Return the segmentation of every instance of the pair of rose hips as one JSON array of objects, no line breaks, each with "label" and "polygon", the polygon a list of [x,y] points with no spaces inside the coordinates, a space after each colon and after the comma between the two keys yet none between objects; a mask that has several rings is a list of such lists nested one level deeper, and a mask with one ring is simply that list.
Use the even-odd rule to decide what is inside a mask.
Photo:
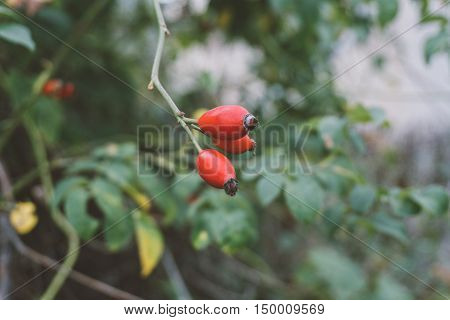
[{"label": "pair of rose hips", "polygon": [[[258,120],[242,106],[234,105],[226,105],[217,107],[206,112],[198,119],[198,125],[204,134],[212,137],[214,144],[225,151],[235,154],[238,154],[254,150],[256,143],[249,137],[248,132],[256,128],[258,124]],[[211,186],[225,190],[227,195],[234,196],[238,189],[235,170],[230,160],[224,155],[218,151],[213,149],[205,149],[200,152],[197,158],[196,165],[200,176]]]},{"label": "pair of rose hips", "polygon": [[42,93],[47,96],[56,98],[61,99],[65,99],[69,98],[73,96],[75,90],[75,86],[72,82],[68,82],[64,83],[62,80],[58,79],[49,79],[44,85],[42,89]]}]

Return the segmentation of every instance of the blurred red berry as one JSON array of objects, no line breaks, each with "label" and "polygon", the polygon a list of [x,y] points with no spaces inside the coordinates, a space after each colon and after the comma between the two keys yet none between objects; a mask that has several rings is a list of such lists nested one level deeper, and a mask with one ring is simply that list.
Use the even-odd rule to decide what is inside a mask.
[{"label": "blurred red berry", "polygon": [[49,79],[44,85],[42,89],[42,93],[47,96],[50,96],[55,97],[60,95],[61,90],[63,86],[63,82],[59,79]]},{"label": "blurred red berry", "polygon": [[63,87],[61,91],[60,97],[64,99],[66,99],[72,97],[74,93],[75,89],[75,87],[73,83],[71,82],[67,82]]},{"label": "blurred red berry", "polygon": [[74,95],[75,88],[74,84],[71,82],[64,83],[62,80],[58,79],[49,79],[44,85],[42,89],[42,93],[47,96],[61,99],[65,99],[69,98]]}]

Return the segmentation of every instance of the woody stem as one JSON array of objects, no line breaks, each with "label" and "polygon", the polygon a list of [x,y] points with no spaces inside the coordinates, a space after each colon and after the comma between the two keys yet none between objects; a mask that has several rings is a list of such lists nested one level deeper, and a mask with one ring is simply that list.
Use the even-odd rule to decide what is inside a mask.
[{"label": "woody stem", "polygon": [[166,25],[162,12],[160,4],[158,0],[154,0],[154,5],[159,25],[159,35],[157,47],[152,70],[151,75],[151,80],[148,86],[148,89],[151,90],[155,87],[165,99],[181,127],[186,131],[190,139],[196,148],[199,153],[202,150],[193,133],[189,127],[187,123],[192,123],[189,121],[193,119],[184,118],[184,115],[175,103],[171,97],[165,89],[161,83],[159,79],[159,69],[163,52],[165,39],[166,36],[169,35],[169,31]]}]

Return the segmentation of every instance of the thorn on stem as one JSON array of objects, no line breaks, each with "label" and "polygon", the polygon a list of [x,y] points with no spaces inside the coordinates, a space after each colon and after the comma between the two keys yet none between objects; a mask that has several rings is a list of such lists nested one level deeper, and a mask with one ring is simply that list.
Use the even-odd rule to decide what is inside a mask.
[{"label": "thorn on stem", "polygon": [[186,116],[185,115],[185,113],[181,111],[179,111],[178,113],[177,111],[177,116],[182,117]]},{"label": "thorn on stem", "polygon": [[153,79],[148,85],[147,89],[150,91],[152,91],[154,88]]},{"label": "thorn on stem", "polygon": [[170,36],[171,34],[169,30],[165,24],[163,27],[163,30],[166,36]]}]

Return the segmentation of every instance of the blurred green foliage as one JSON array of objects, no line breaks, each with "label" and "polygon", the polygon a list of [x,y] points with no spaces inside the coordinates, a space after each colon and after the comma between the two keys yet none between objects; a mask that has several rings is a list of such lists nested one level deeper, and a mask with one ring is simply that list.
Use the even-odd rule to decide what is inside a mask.
[{"label": "blurred green foliage", "polygon": [[[267,94],[251,107],[263,123],[300,127],[306,125],[311,129],[304,149],[313,174],[292,174],[288,165],[297,161],[296,154],[275,173],[269,170],[254,173],[241,171],[241,190],[236,198],[229,198],[223,192],[207,188],[194,172],[180,172],[175,165],[163,159],[154,164],[168,174],[139,175],[136,166],[138,153],[135,135],[137,125],[175,123],[170,116],[148,101],[148,97],[164,107],[162,100],[145,92],[155,46],[157,25],[152,8],[146,1],[138,1],[129,16],[118,11],[114,1],[105,7],[74,48],[83,54],[71,53],[62,63],[55,77],[75,82],[76,93],[73,99],[65,101],[39,96],[28,112],[41,132],[52,162],[65,158],[65,165],[52,170],[56,188],[51,205],[61,210],[84,241],[101,232],[108,251],[130,250],[134,230],[142,226],[128,214],[138,205],[143,208],[152,203],[142,214],[152,216],[174,249],[182,265],[201,263],[188,258],[178,248],[190,247],[207,255],[214,247],[252,267],[255,273],[270,274],[284,285],[257,284],[252,298],[363,298],[376,299],[443,298],[376,254],[376,250],[388,256],[444,293],[450,294],[450,288],[430,272],[431,264],[418,260],[423,250],[419,243],[438,242],[442,233],[436,226],[448,224],[449,195],[446,189],[440,185],[414,186],[377,185],[366,179],[362,165],[354,159],[368,155],[366,143],[356,128],[360,124],[370,123],[381,129],[388,125],[382,110],[361,105],[350,106],[329,81],[334,77],[330,62],[335,47],[344,32],[353,32],[361,42],[373,31],[387,29],[400,9],[398,0],[277,0],[255,1],[211,1],[207,11],[199,15],[185,13],[181,19],[168,24],[172,35],[168,41],[162,65],[163,81],[165,68],[181,51],[204,41],[211,32],[219,31],[226,35],[227,41],[242,40],[263,52],[263,60],[254,71],[276,95]],[[56,38],[2,5],[0,9],[1,125],[4,131],[33,90],[33,85],[61,43]],[[61,39],[68,39],[92,1],[57,1],[43,8],[31,19]],[[1,153],[11,170],[11,175],[18,181],[35,167],[28,140],[19,125]],[[423,23],[440,25],[438,33],[430,36],[424,47],[424,58],[428,63],[433,56],[450,50],[448,20],[438,12],[432,13],[428,0],[415,1]],[[183,111],[190,114],[200,107],[211,106],[210,93],[217,89],[208,75],[203,75],[194,91],[176,98]],[[258,153],[248,161],[264,164],[272,156],[285,153],[284,146],[263,143],[271,128],[258,134]],[[33,186],[40,183],[35,179],[15,196],[19,199],[33,198]],[[294,104],[286,97],[292,89],[306,95]],[[234,270],[218,264],[216,272],[232,278]],[[193,155],[189,146],[182,151],[192,169]],[[418,222],[422,228],[419,235],[413,233],[407,225]],[[425,253],[426,261],[435,261],[434,251]],[[362,245],[343,230],[364,241],[366,245]],[[289,141],[286,145],[297,145],[297,141]],[[275,115],[266,111],[275,107]],[[174,232],[179,236],[170,239]]]}]

